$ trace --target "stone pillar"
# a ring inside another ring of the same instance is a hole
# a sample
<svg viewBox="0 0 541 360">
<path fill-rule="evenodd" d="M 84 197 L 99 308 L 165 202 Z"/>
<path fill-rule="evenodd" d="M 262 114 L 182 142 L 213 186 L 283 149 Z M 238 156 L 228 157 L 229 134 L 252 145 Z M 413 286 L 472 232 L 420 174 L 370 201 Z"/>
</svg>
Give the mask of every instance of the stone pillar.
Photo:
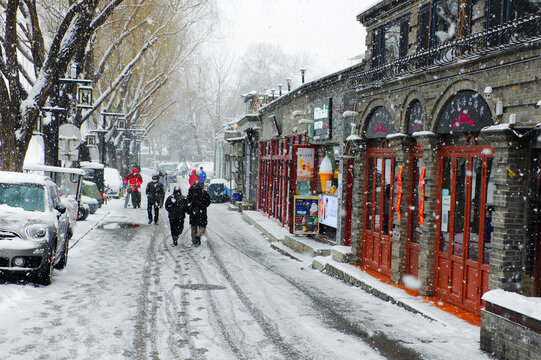
<svg viewBox="0 0 541 360">
<path fill-rule="evenodd" d="M 489 289 L 500 289 L 522 293 L 523 269 L 523 256 L 526 246 L 527 210 L 528 206 L 527 185 L 527 168 L 528 150 L 524 145 L 525 141 L 520 139 L 508 129 L 500 129 L 490 128 L 482 132 L 485 137 L 495 149 L 492 168 L 495 188 L 494 197 L 495 208 L 492 221 L 493 230 L 492 237 L 492 251 L 490 263 Z"/>
<path fill-rule="evenodd" d="M 391 280 L 395 283 L 400 283 L 405 272 L 406 260 L 407 225 L 408 197 L 408 187 L 410 175 L 410 170 L 409 162 L 412 139 L 406 135 L 394 135 L 388 141 L 390 146 L 396 151 L 395 164 L 395 172 L 394 177 L 395 181 L 393 203 L 393 211 L 394 215 L 393 220 L 393 229 L 392 236 L 393 240 L 392 255 L 392 270 L 393 274 Z M 396 203 L 398 196 L 399 185 L 398 184 L 398 175 L 400 166 L 402 169 L 402 194 L 400 207 L 401 221 L 398 220 L 398 213 L 396 207 Z"/>
<path fill-rule="evenodd" d="M 366 141 L 358 141 L 359 147 L 355 154 L 354 165 L 354 181 L 353 188 L 352 211 L 352 226 L 351 251 L 354 256 L 356 256 L 356 262 L 361 265 L 362 261 L 362 247 L 363 243 L 361 238 L 363 229 L 363 224 L 365 197 L 365 184 L 366 162 Z"/>
<path fill-rule="evenodd" d="M 423 160 L 426 168 L 425 173 L 424 186 L 425 190 L 424 203 L 424 226 L 421 227 L 422 231 L 419 246 L 420 244 L 419 265 L 418 278 L 422 284 L 419 290 L 420 294 L 426 296 L 432 296 L 434 292 L 435 266 L 436 236 L 436 228 L 438 173 L 439 145 L 439 138 L 436 134 L 428 132 L 423 132 L 414 138 L 420 146 L 423 152 Z"/>
</svg>

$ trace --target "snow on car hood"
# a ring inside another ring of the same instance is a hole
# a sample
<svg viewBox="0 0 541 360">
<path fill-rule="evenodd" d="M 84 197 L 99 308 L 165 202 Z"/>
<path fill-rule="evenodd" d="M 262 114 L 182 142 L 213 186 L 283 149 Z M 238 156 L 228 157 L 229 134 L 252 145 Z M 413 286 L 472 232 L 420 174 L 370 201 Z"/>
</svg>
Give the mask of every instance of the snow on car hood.
<svg viewBox="0 0 541 360">
<path fill-rule="evenodd" d="M 3 204 L 0 207 L 0 229 L 4 230 L 17 232 L 22 236 L 24 236 L 24 231 L 27 226 L 31 224 L 43 224 L 49 226 L 58 226 L 58 218 L 56 217 L 54 212 L 27 211 L 21 208 L 16 208 Z"/>
</svg>

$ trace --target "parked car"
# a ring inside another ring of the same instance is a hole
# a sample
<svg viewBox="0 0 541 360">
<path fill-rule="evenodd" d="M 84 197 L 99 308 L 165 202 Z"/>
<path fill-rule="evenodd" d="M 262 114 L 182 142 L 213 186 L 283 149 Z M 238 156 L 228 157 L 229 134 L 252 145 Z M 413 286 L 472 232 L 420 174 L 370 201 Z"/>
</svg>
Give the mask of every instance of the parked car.
<svg viewBox="0 0 541 360">
<path fill-rule="evenodd" d="M 0 272 L 23 274 L 44 285 L 49 285 L 53 278 L 53 268 L 62 269 L 67 265 L 71 231 L 66 206 L 61 202 L 58 186 L 48 177 L 39 175 L 0 171 Z"/>
<path fill-rule="evenodd" d="M 226 184 L 229 182 L 225 179 L 214 179 L 210 181 L 210 184 L 205 188 L 210 197 L 212 202 L 219 203 L 227 202 L 230 199 L 227 191 Z"/>
<path fill-rule="evenodd" d="M 177 167 L 177 163 L 168 162 L 166 163 L 159 163 L 157 167 L 157 172 L 163 171 L 166 173 L 167 177 L 167 182 L 170 183 L 176 183 L 177 181 L 177 171 L 176 173 Z"/>
<path fill-rule="evenodd" d="M 81 200 L 84 204 L 88 205 L 90 209 L 90 213 L 93 214 L 97 211 L 97 209 L 103 205 L 103 199 L 98 189 L 96 184 L 90 181 L 84 180 L 82 187 L 82 193 Z"/>
<path fill-rule="evenodd" d="M 84 180 L 90 181 L 95 183 L 103 199 L 105 190 L 104 171 L 104 165 L 100 163 L 90 162 L 80 162 L 81 168 L 85 171 Z"/>
<path fill-rule="evenodd" d="M 120 175 L 119 171 L 115 168 L 105 167 L 104 169 L 104 173 L 105 193 L 107 197 L 116 198 L 121 198 L 121 192 L 123 185 L 123 179 Z"/>
</svg>

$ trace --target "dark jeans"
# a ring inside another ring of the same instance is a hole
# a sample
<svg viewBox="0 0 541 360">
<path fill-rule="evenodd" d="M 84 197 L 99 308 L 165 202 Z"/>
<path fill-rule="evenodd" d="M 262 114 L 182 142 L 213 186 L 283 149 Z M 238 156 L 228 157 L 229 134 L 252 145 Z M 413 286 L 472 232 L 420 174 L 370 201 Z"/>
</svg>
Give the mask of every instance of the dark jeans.
<svg viewBox="0 0 541 360">
<path fill-rule="evenodd" d="M 148 200 L 147 212 L 148 214 L 149 221 L 153 221 L 152 212 L 153 207 L 154 209 L 154 220 L 157 224 L 159 216 L 159 203 L 158 201 L 154 201 Z"/>
</svg>

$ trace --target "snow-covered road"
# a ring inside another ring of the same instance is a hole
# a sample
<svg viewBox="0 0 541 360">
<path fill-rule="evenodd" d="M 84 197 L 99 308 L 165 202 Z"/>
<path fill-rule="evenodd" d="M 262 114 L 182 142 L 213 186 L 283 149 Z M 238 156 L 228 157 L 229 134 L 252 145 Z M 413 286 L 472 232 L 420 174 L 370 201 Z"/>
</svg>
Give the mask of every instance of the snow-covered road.
<svg viewBox="0 0 541 360">
<path fill-rule="evenodd" d="M 479 329 L 466 324 L 459 328 L 449 324 L 433 322 L 383 301 L 310 268 L 308 263 L 297 262 L 272 250 L 267 240 L 252 226 L 243 221 L 239 213 L 229 211 L 226 204 L 212 204 L 209 209 L 209 228 L 200 247 L 191 247 L 188 220 L 178 247 L 172 246 L 166 212 L 162 209 L 159 225 L 147 225 L 146 209 L 123 209 L 123 200 L 112 200 L 88 220 L 79 224 L 73 239 L 67 269 L 56 272 L 53 284 L 47 287 L 7 282 L 0 284 L 0 356 L 12 359 L 384 359 L 425 359 L 487 358 L 478 350 Z"/>
</svg>

